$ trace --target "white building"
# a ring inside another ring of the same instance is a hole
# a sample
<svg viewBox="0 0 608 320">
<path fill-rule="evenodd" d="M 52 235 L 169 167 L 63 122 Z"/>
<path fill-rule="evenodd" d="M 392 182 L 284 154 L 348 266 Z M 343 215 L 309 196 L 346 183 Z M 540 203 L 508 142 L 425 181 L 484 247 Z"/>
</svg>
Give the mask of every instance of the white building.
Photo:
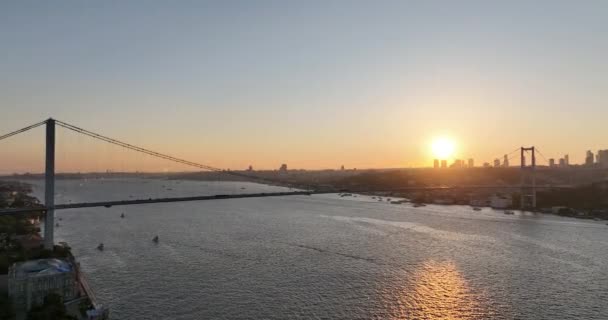
<svg viewBox="0 0 608 320">
<path fill-rule="evenodd" d="M 65 302 L 76 298 L 78 294 L 75 270 L 69 262 L 58 259 L 38 259 L 13 264 L 9 269 L 8 280 L 8 293 L 12 300 L 16 310 L 28 310 L 33 306 L 42 304 L 46 296 L 51 293 L 55 293 L 61 296 Z"/>
</svg>

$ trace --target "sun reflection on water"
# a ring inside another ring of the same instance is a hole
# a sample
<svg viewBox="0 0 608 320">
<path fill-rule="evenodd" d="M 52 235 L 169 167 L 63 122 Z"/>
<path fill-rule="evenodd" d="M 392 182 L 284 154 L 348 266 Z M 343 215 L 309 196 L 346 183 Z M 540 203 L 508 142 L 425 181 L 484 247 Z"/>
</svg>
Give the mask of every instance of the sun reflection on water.
<svg viewBox="0 0 608 320">
<path fill-rule="evenodd" d="M 410 284 L 402 287 L 397 294 L 393 293 L 390 313 L 393 319 L 442 319 L 446 320 L 459 319 L 486 319 L 492 316 L 492 312 L 484 307 L 481 294 L 473 292 L 453 262 L 443 262 L 429 261 L 414 272 L 410 279 Z"/>
</svg>

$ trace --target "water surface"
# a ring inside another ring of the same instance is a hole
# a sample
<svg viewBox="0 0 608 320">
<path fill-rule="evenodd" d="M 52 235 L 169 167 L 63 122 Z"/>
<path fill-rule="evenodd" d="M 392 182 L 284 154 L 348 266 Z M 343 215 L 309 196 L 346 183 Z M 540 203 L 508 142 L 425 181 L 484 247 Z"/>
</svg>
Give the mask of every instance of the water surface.
<svg viewBox="0 0 608 320">
<path fill-rule="evenodd" d="M 489 319 L 608 319 L 608 227 L 605 223 L 529 213 L 510 215 L 488 209 L 477 212 L 466 206 L 432 206 L 414 208 L 407 204 L 397 205 L 362 196 L 341 198 L 336 195 L 323 195 L 174 203 L 102 208 L 62 210 L 55 213 L 61 226 L 56 229 L 57 241 L 69 242 L 100 301 L 111 305 L 112 319 Z M 280 191 L 286 189 L 248 183 L 179 181 L 139 179 L 107 180 L 58 180 L 56 203 L 244 192 Z M 42 200 L 43 184 L 38 181 L 34 191 Z M 101 253 L 95 248 L 102 241 L 106 249 Z M 160 237 L 159 245 L 150 240 L 156 235 Z"/>
</svg>

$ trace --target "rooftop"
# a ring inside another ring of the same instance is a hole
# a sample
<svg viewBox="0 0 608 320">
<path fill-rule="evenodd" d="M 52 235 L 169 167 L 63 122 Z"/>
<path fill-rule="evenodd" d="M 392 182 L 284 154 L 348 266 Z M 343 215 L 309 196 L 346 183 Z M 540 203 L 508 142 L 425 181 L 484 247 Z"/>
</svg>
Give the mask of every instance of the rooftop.
<svg viewBox="0 0 608 320">
<path fill-rule="evenodd" d="M 29 276 L 27 277 L 36 276 L 43 276 L 63 273 L 70 272 L 73 270 L 72 266 L 66 261 L 54 258 L 44 259 L 33 260 L 17 263 L 13 266 L 14 270 L 14 275 L 18 277 Z"/>
</svg>

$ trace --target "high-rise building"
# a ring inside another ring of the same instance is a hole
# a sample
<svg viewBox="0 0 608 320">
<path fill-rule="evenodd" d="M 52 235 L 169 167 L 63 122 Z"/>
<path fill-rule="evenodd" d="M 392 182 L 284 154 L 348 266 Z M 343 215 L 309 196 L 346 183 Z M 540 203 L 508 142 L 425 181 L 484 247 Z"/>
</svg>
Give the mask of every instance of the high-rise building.
<svg viewBox="0 0 608 320">
<path fill-rule="evenodd" d="M 592 166 L 594 163 L 594 155 L 592 151 L 588 150 L 586 153 L 585 161 L 585 165 L 590 166 Z"/>
<path fill-rule="evenodd" d="M 566 162 L 564 158 L 560 158 L 559 161 L 559 167 L 566 167 Z"/>
<path fill-rule="evenodd" d="M 494 167 L 500 167 L 500 159 L 495 159 L 494 162 Z"/>
<path fill-rule="evenodd" d="M 608 149 L 606 150 L 599 150 L 597 154 L 597 163 L 600 167 L 604 168 L 608 168 Z"/>
<path fill-rule="evenodd" d="M 564 157 L 565 166 L 569 166 L 569 156 L 567 153 Z"/>
<path fill-rule="evenodd" d="M 468 161 L 468 166 L 469 168 L 473 168 L 474 166 L 474 160 L 473 158 L 469 158 Z"/>
<path fill-rule="evenodd" d="M 438 159 L 434 159 L 434 162 L 433 167 L 436 169 L 440 168 L 439 167 L 439 161 Z"/>
<path fill-rule="evenodd" d="M 509 162 L 508 155 L 504 155 L 503 160 L 503 167 L 509 167 Z"/>
<path fill-rule="evenodd" d="M 445 168 L 443 169 L 447 168 L 447 160 L 441 160 L 441 168 Z"/>
<path fill-rule="evenodd" d="M 455 159 L 453 164 L 449 167 L 454 168 L 462 168 L 463 166 L 463 160 L 457 159 Z"/>
<path fill-rule="evenodd" d="M 555 159 L 554 158 L 550 158 L 549 161 L 549 167 L 554 167 L 556 166 L 555 161 Z"/>
<path fill-rule="evenodd" d="M 342 164 L 340 170 L 343 171 L 345 170 L 344 164 L 343 166 Z"/>
</svg>

